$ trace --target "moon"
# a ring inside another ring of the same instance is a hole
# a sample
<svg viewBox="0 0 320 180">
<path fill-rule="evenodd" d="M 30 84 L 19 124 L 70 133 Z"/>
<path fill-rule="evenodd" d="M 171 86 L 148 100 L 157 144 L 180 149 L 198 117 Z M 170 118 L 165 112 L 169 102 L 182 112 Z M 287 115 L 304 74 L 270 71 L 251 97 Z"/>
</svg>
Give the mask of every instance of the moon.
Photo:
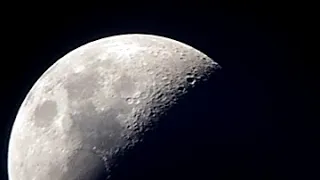
<svg viewBox="0 0 320 180">
<path fill-rule="evenodd" d="M 155 35 L 141 34 L 125 34 L 100 39 L 86 44 L 68 53 L 51 66 L 37 81 L 28 93 L 19 110 L 14 123 L 10 137 L 8 155 L 8 172 L 10 180 L 93 180 L 101 178 L 110 178 L 112 165 L 117 164 L 117 156 L 125 153 L 145 140 L 148 132 L 156 128 L 165 114 L 178 103 L 181 98 L 188 94 L 190 90 L 207 81 L 220 66 L 208 56 L 196 49 L 190 46 L 172 39 Z"/>
</svg>

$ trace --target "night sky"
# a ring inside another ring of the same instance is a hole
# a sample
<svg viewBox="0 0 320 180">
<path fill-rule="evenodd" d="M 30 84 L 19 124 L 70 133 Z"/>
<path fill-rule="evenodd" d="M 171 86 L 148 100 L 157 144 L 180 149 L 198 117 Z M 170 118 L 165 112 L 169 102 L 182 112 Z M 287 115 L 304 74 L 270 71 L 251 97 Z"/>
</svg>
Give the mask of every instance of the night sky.
<svg viewBox="0 0 320 180">
<path fill-rule="evenodd" d="M 151 2 L 149 4 L 120 3 L 117 5 L 105 3 L 90 5 L 84 3 L 72 6 L 68 4 L 50 3 L 38 4 L 27 8 L 20 4 L 18 9 L 14 4 L 7 8 L 9 13 L 2 15 L 2 43 L 5 49 L 1 64 L 1 122 L 1 172 L 0 179 L 7 180 L 7 153 L 9 134 L 17 112 L 28 91 L 45 70 L 57 60 L 70 51 L 86 43 L 103 37 L 127 33 L 145 33 L 165 36 L 188 44 L 200 50 L 220 64 L 222 68 L 206 88 L 210 97 L 199 94 L 199 98 L 193 101 L 188 99 L 185 104 L 197 102 L 202 105 L 194 105 L 192 109 L 207 109 L 207 114 L 195 116 L 199 119 L 187 125 L 183 132 L 169 133 L 160 138 L 156 137 L 150 142 L 160 142 L 147 150 L 138 149 L 132 157 L 127 157 L 123 166 L 115 171 L 115 175 L 123 179 L 128 178 L 151 179 L 183 179 L 187 177 L 194 179 L 284 179 L 291 177 L 302 177 L 308 179 L 303 167 L 312 164 L 307 157 L 306 148 L 311 146 L 305 135 L 313 133 L 304 129 L 307 117 L 305 113 L 306 96 L 308 92 L 304 78 L 304 68 L 305 64 L 303 56 L 305 19 L 303 6 L 299 4 L 269 1 L 265 3 L 250 1 L 239 2 L 227 1 L 214 1 L 206 4 L 181 2 L 177 3 Z M 172 129 L 182 125 L 173 123 Z M 190 114 L 178 117 L 182 119 L 187 118 Z M 127 173 L 126 177 L 121 177 L 120 173 Z M 168 135 L 170 140 L 164 140 Z M 181 111 L 188 111 L 189 107 Z M 308 167 L 308 171 L 313 171 Z"/>
</svg>

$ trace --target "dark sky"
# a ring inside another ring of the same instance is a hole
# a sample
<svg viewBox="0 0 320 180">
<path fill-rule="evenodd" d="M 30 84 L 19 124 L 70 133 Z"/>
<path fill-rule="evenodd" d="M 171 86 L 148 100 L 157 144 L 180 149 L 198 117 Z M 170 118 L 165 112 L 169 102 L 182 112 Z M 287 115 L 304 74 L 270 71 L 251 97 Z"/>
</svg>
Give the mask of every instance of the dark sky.
<svg viewBox="0 0 320 180">
<path fill-rule="evenodd" d="M 215 112 L 208 116 L 214 122 L 208 123 L 204 129 L 197 125 L 198 130 L 207 132 L 193 132 L 206 136 L 197 145 L 189 144 L 190 147 L 205 145 L 189 154 L 194 169 L 181 166 L 180 170 L 175 170 L 176 176 L 165 172 L 167 179 L 178 178 L 177 174 L 185 174 L 202 179 L 204 175 L 212 175 L 207 178 L 228 179 L 270 179 L 300 176 L 307 178 L 301 165 L 310 163 L 303 149 L 309 147 L 304 135 L 313 132 L 304 130 L 305 110 L 305 96 L 308 92 L 304 78 L 305 62 L 303 56 L 305 22 L 307 17 L 303 15 L 304 5 L 284 2 L 275 2 L 245 1 L 241 2 L 225 1 L 213 1 L 207 4 L 179 2 L 181 3 L 167 3 L 151 2 L 147 4 L 124 3 L 117 5 L 104 3 L 95 5 L 85 3 L 76 5 L 52 3 L 36 4 L 24 9 L 24 5 L 7 5 L 8 12 L 2 14 L 2 42 L 5 55 L 1 62 L 2 97 L 0 102 L 2 115 L 1 122 L 1 179 L 6 179 L 7 147 L 10 130 L 19 107 L 30 88 L 44 71 L 58 59 L 71 50 L 90 41 L 107 36 L 126 33 L 147 33 L 166 36 L 188 44 L 202 51 L 219 63 L 223 68 L 212 85 L 218 95 L 208 105 L 216 108 Z M 201 161 L 195 157 L 202 153 L 201 158 L 209 159 Z"/>
</svg>

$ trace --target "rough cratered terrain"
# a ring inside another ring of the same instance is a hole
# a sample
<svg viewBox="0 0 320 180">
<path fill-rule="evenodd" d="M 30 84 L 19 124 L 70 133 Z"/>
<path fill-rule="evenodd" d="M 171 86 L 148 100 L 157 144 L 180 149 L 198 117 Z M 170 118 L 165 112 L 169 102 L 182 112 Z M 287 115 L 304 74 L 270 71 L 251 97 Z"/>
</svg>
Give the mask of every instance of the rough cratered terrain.
<svg viewBox="0 0 320 180">
<path fill-rule="evenodd" d="M 185 94 L 199 83 L 206 81 L 219 66 L 211 59 L 199 51 L 187 45 L 167 38 L 151 35 L 130 34 L 110 37 L 92 42 L 80 47 L 64 56 L 48 69 L 33 86 L 20 108 L 14 124 L 10 140 L 8 163 L 10 180 L 71 180 L 86 179 L 90 180 L 108 177 L 111 165 L 116 163 L 116 154 L 122 154 L 139 142 L 143 141 L 145 133 L 155 127 L 160 117 L 164 114 Z"/>
</svg>

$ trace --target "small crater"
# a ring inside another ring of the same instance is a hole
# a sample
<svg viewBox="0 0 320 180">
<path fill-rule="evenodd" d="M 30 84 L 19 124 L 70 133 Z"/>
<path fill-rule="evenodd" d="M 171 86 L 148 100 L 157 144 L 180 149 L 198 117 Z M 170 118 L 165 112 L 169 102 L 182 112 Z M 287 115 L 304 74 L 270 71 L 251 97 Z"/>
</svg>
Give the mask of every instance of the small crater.
<svg viewBox="0 0 320 180">
<path fill-rule="evenodd" d="M 196 81 L 194 77 L 192 76 L 188 76 L 186 79 L 189 84 L 194 84 Z"/>
<path fill-rule="evenodd" d="M 57 105 L 55 101 L 47 100 L 39 106 L 37 107 L 34 113 L 34 118 L 36 126 L 43 127 L 45 127 L 51 124 L 52 123 L 54 118 L 57 114 Z"/>
<path fill-rule="evenodd" d="M 222 68 L 218 63 L 214 62 L 213 64 L 213 68 L 216 69 L 222 69 Z"/>
<path fill-rule="evenodd" d="M 129 97 L 129 98 L 126 99 L 126 100 L 128 104 L 132 104 L 133 103 L 133 99 Z"/>
<path fill-rule="evenodd" d="M 161 102 L 165 102 L 167 99 L 166 95 L 165 97 L 164 95 L 161 99 Z"/>
<path fill-rule="evenodd" d="M 151 54 L 155 56 L 158 56 L 159 55 L 159 51 L 153 51 Z"/>
<path fill-rule="evenodd" d="M 192 67 L 192 72 L 194 73 L 198 72 L 198 69 L 196 67 Z"/>
<path fill-rule="evenodd" d="M 163 93 L 158 93 L 157 97 L 155 98 L 160 99 L 165 95 Z"/>
<path fill-rule="evenodd" d="M 140 102 L 140 100 L 138 98 L 135 103 L 135 104 L 139 104 Z"/>
<path fill-rule="evenodd" d="M 149 69 L 148 68 L 147 73 L 150 75 L 154 74 L 154 71 L 153 71 Z"/>
<path fill-rule="evenodd" d="M 167 80 L 169 78 L 165 76 L 161 78 L 163 79 L 161 80 Z"/>
<path fill-rule="evenodd" d="M 138 91 L 132 96 L 135 98 L 139 98 L 141 95 L 141 93 L 142 92 Z"/>
<path fill-rule="evenodd" d="M 179 86 L 181 87 L 178 87 L 178 91 L 184 92 L 183 91 L 186 89 L 182 86 Z"/>
<path fill-rule="evenodd" d="M 154 118 L 155 116 L 156 118 L 156 113 L 153 111 L 151 111 L 149 115 L 149 116 Z"/>
<path fill-rule="evenodd" d="M 174 52 L 176 53 L 180 53 L 180 49 L 178 48 L 174 48 Z"/>
<path fill-rule="evenodd" d="M 140 97 L 141 99 L 145 99 L 149 96 L 148 95 L 144 90 L 143 92 L 141 92 Z"/>
<path fill-rule="evenodd" d="M 126 127 L 126 129 L 130 130 L 133 129 L 132 125 L 131 124 L 127 124 Z M 126 134 L 125 134 L 121 136 L 127 139 L 128 139 L 131 137 Z"/>
</svg>

